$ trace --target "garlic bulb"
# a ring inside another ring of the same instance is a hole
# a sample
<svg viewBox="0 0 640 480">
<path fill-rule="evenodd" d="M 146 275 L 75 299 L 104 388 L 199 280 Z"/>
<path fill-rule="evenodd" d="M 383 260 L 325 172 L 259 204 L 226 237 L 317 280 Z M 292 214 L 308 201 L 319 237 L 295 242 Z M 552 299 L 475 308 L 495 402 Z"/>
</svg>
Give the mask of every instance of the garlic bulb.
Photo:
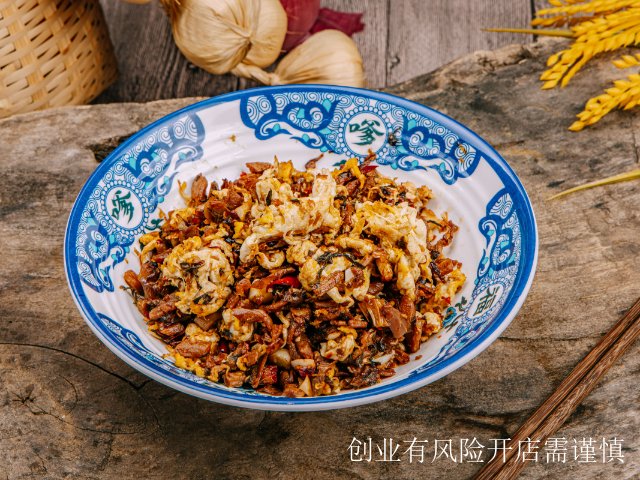
<svg viewBox="0 0 640 480">
<path fill-rule="evenodd" d="M 349 36 L 337 30 L 323 30 L 313 35 L 296 47 L 280 61 L 274 72 L 267 72 L 255 66 L 242 63 L 236 66 L 232 71 L 235 75 L 251 78 L 268 85 L 277 85 L 299 83 L 307 83 L 330 84 L 348 86 L 363 87 L 365 82 L 362 59 L 355 43 Z"/>
<path fill-rule="evenodd" d="M 254 67 L 266 67 L 272 64 L 280 53 L 287 27 L 286 13 L 279 0 L 160 0 L 171 19 L 174 40 L 185 57 L 195 64 L 211 73 L 224 74 L 241 64 Z"/>
</svg>

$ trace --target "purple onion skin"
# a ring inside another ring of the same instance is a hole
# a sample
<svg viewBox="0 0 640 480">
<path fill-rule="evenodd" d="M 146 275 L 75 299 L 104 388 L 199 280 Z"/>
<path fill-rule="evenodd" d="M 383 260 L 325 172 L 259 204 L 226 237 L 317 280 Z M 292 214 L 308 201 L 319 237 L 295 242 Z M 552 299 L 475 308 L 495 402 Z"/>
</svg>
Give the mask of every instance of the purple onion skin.
<svg viewBox="0 0 640 480">
<path fill-rule="evenodd" d="M 280 0 L 286 12 L 288 21 L 287 32 L 283 45 L 282 50 L 286 52 L 290 50 L 302 42 L 309 36 L 309 32 L 317 19 L 320 7 L 320 0 Z"/>
</svg>

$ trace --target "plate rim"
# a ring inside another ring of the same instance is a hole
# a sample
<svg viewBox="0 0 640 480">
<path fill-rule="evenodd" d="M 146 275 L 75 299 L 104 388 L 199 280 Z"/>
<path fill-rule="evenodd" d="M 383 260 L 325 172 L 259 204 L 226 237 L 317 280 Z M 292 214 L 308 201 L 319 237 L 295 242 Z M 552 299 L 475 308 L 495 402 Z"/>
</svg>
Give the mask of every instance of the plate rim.
<svg viewBox="0 0 640 480">
<path fill-rule="evenodd" d="M 88 177 L 75 199 L 66 224 L 63 249 L 66 279 L 74 301 L 82 316 L 96 336 L 118 357 L 134 369 L 167 386 L 197 397 L 224 404 L 247 408 L 278 411 L 312 411 L 351 407 L 381 400 L 406 393 L 438 380 L 470 361 L 487 348 L 511 323 L 524 303 L 533 281 L 537 266 L 539 242 L 537 224 L 531 201 L 522 183 L 509 164 L 489 143 L 468 127 L 431 107 L 389 93 L 351 87 L 309 84 L 261 87 L 226 93 L 196 102 L 166 115 L 137 131 L 110 153 Z M 516 191 L 524 202 L 517 198 L 513 199 L 515 206 L 522 215 L 522 265 L 525 270 L 513 287 L 499 314 L 488 328 L 470 342 L 471 348 L 458 352 L 438 365 L 435 371 L 428 369 L 392 383 L 378 385 L 367 389 L 349 391 L 339 395 L 296 399 L 248 394 L 241 391 L 212 391 L 201 385 L 173 375 L 156 367 L 145 365 L 144 360 L 134 356 L 114 343 L 109 337 L 109 331 L 99 319 L 97 313 L 84 293 L 77 270 L 70 260 L 74 257 L 75 239 L 71 234 L 77 230 L 81 212 L 86 202 L 81 201 L 91 193 L 106 171 L 121 154 L 135 144 L 147 134 L 187 113 L 195 113 L 222 104 L 263 93 L 294 92 L 314 92 L 319 91 L 350 94 L 387 102 L 433 119 L 466 140 L 470 139 L 475 146 L 482 146 L 486 158 L 492 169 L 500 178 L 508 192 Z"/>
</svg>

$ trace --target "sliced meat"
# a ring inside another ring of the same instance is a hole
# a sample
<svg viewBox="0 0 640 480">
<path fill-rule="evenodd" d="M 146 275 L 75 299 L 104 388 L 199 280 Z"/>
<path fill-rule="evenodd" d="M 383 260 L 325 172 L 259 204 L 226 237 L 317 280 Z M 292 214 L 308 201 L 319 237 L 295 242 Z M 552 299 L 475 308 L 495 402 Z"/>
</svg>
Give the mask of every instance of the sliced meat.
<svg viewBox="0 0 640 480">
<path fill-rule="evenodd" d="M 277 383 L 278 379 L 278 367 L 274 365 L 266 365 L 262 370 L 260 377 L 260 384 L 265 385 L 273 385 Z"/>
<path fill-rule="evenodd" d="M 258 309 L 236 308 L 232 310 L 232 315 L 242 322 L 261 323 L 266 328 L 270 331 L 273 329 L 273 322 L 271 318 L 265 311 Z"/>
<path fill-rule="evenodd" d="M 154 321 L 159 320 L 165 317 L 176 310 L 175 299 L 171 298 L 171 299 L 167 301 L 163 300 L 154 308 L 149 312 L 149 319 Z"/>
<path fill-rule="evenodd" d="M 298 397 L 304 397 L 305 395 L 304 391 L 303 391 L 299 388 L 293 384 L 289 383 L 284 386 L 284 388 L 283 392 L 284 396 L 293 398 Z"/>
<path fill-rule="evenodd" d="M 358 329 L 367 328 L 368 324 L 368 322 L 362 319 L 358 319 L 354 318 L 355 319 L 350 319 L 348 322 L 348 326 Z"/>
<path fill-rule="evenodd" d="M 141 265 L 140 271 L 138 278 L 143 288 L 145 298 L 149 300 L 158 298 L 159 293 L 159 289 L 155 283 L 157 282 L 160 274 L 159 270 L 154 262 L 146 262 Z"/>
<path fill-rule="evenodd" d="M 250 381 L 252 388 L 257 389 L 260 384 L 261 380 L 262 373 L 265 367 L 267 359 L 267 355 L 263 355 L 260 360 L 257 366 L 251 369 Z M 276 379 L 277 381 L 277 376 Z"/>
<path fill-rule="evenodd" d="M 235 291 L 238 295 L 242 296 L 246 296 L 251 286 L 251 282 L 249 278 L 243 278 L 237 282 L 235 286 Z"/>
<path fill-rule="evenodd" d="M 194 319 L 194 323 L 203 330 L 206 331 L 210 329 L 216 322 L 220 320 L 222 315 L 220 311 L 219 311 L 205 317 L 197 317 Z"/>
<path fill-rule="evenodd" d="M 356 388 L 360 388 L 373 385 L 379 382 L 380 378 L 377 368 L 369 365 L 366 365 L 357 373 L 354 376 L 350 381 L 350 385 Z"/>
<path fill-rule="evenodd" d="M 265 305 L 261 307 L 264 311 L 271 312 L 278 312 L 283 310 L 288 304 L 287 300 L 282 299 L 272 303 L 268 305 Z"/>
<path fill-rule="evenodd" d="M 261 174 L 268 169 L 272 167 L 272 164 L 265 162 L 247 162 L 246 166 L 252 174 Z"/>
<path fill-rule="evenodd" d="M 354 214 L 355 210 L 353 203 L 347 201 L 341 211 L 341 215 L 342 223 L 341 232 L 345 233 L 345 232 L 349 231 L 352 224 L 352 215 Z"/>
<path fill-rule="evenodd" d="M 409 329 L 409 322 L 401 312 L 397 309 L 388 304 L 384 304 L 380 310 L 381 315 L 389 322 L 389 325 L 394 338 L 402 338 L 406 334 Z"/>
<path fill-rule="evenodd" d="M 185 328 L 181 323 L 173 323 L 169 324 L 165 324 L 160 326 L 157 331 L 160 335 L 168 339 L 172 339 L 184 334 Z"/>
<path fill-rule="evenodd" d="M 304 294 L 305 294 L 304 290 L 295 288 L 290 288 L 285 291 L 283 296 L 283 300 L 290 304 L 294 305 L 298 305 L 304 301 Z"/>
<path fill-rule="evenodd" d="M 322 278 L 316 285 L 313 285 L 313 294 L 318 297 L 321 297 L 333 288 L 344 284 L 344 271 L 337 271 L 327 276 Z"/>
<path fill-rule="evenodd" d="M 239 177 L 240 178 L 233 183 L 239 187 L 243 188 L 249 192 L 252 196 L 252 197 L 256 198 L 256 193 L 255 188 L 256 184 L 259 179 L 261 174 L 256 173 L 252 173 L 248 174 L 244 173 Z"/>
<path fill-rule="evenodd" d="M 334 307 L 317 309 L 314 313 L 315 318 L 320 321 L 332 321 L 337 320 L 343 318 L 349 318 L 350 316 L 348 308 L 344 307 L 336 306 Z"/>
<path fill-rule="evenodd" d="M 384 288 L 385 284 L 382 282 L 370 282 L 369 287 L 367 293 L 374 296 L 380 293 Z"/>
<path fill-rule="evenodd" d="M 236 209 L 244 203 L 244 197 L 241 192 L 238 191 L 235 186 L 231 186 L 228 190 L 227 197 L 226 196 L 227 205 L 230 210 Z"/>
<path fill-rule="evenodd" d="M 303 333 L 296 337 L 294 341 L 297 349 L 302 358 L 309 359 L 313 359 L 314 357 L 313 349 L 310 342 L 306 335 Z"/>
<path fill-rule="evenodd" d="M 211 346 L 211 342 L 207 342 L 203 341 L 185 338 L 175 347 L 176 352 L 184 357 L 194 359 L 200 358 L 208 354 L 210 350 Z"/>
<path fill-rule="evenodd" d="M 182 240 L 199 235 L 200 231 L 199 232 L 199 227 L 196 225 L 190 225 L 190 226 L 185 229 L 185 230 L 181 232 L 181 236 Z"/>
<path fill-rule="evenodd" d="M 363 285 L 365 281 L 365 278 L 363 270 L 357 267 L 353 266 L 349 270 L 352 276 L 345 284 L 346 288 L 354 289 L 359 287 Z"/>
<path fill-rule="evenodd" d="M 199 205 L 205 202 L 207 198 L 207 192 L 208 182 L 202 174 L 198 174 L 194 180 L 191 187 L 191 205 Z"/>
<path fill-rule="evenodd" d="M 366 295 L 364 299 L 359 302 L 359 307 L 363 314 L 370 319 L 376 328 L 390 327 L 390 322 L 382 315 L 381 308 L 384 304 L 381 300 L 370 295 Z"/>
<path fill-rule="evenodd" d="M 209 199 L 204 206 L 204 215 L 206 219 L 210 222 L 214 223 L 218 223 L 222 221 L 227 210 L 227 206 L 225 202 L 215 199 Z"/>
<path fill-rule="evenodd" d="M 249 297 L 251 300 L 259 305 L 271 301 L 272 295 L 268 288 L 273 284 L 273 282 L 285 276 L 295 272 L 295 268 L 291 267 L 285 267 L 272 271 L 272 273 L 262 278 L 252 281 L 249 291 Z"/>
<path fill-rule="evenodd" d="M 393 278 L 393 267 L 389 260 L 386 252 L 382 249 L 377 249 L 373 254 L 381 279 L 385 282 L 390 282 Z"/>
<path fill-rule="evenodd" d="M 303 307 L 299 308 L 291 308 L 290 313 L 292 318 L 295 323 L 304 325 L 310 321 L 311 315 L 311 309 L 308 307 Z"/>
<path fill-rule="evenodd" d="M 244 384 L 245 378 L 245 372 L 237 371 L 233 372 L 229 371 L 224 375 L 224 382 L 227 387 L 240 387 Z"/>
<path fill-rule="evenodd" d="M 461 265 L 460 263 L 454 260 L 441 256 L 433 262 L 437 265 L 439 271 L 440 277 L 444 277 L 449 274 L 455 269 L 460 267 Z"/>
<path fill-rule="evenodd" d="M 251 350 L 238 358 L 236 363 L 241 369 L 245 370 L 250 367 L 256 364 L 263 354 L 258 350 Z M 266 359 L 266 355 L 264 358 Z"/>
<path fill-rule="evenodd" d="M 412 323 L 414 320 L 416 312 L 415 302 L 407 295 L 403 295 L 399 303 L 398 309 L 405 317 L 409 323 Z"/>
<path fill-rule="evenodd" d="M 353 180 L 348 182 L 345 186 L 348 192 L 349 196 L 354 196 L 359 189 L 360 187 L 360 181 L 359 179 L 355 179 Z"/>
<path fill-rule="evenodd" d="M 418 318 L 412 326 L 411 334 L 408 336 L 406 344 L 407 348 L 410 353 L 414 353 L 418 351 L 420 347 L 422 332 L 424 321 L 422 318 Z"/>
<path fill-rule="evenodd" d="M 258 389 L 257 392 L 273 396 L 282 396 L 283 392 L 275 386 L 273 385 L 265 385 L 265 386 Z"/>
<path fill-rule="evenodd" d="M 137 274 L 133 270 L 129 270 L 125 272 L 124 277 L 125 283 L 135 292 L 139 295 L 143 295 L 144 292 L 142 284 L 139 279 Z"/>
</svg>

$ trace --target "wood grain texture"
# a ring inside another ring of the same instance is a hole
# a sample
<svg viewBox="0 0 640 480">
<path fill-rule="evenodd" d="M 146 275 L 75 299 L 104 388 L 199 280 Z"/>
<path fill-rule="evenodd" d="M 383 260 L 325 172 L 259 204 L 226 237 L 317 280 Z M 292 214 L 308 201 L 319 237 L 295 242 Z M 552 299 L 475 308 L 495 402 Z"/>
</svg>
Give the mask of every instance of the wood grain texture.
<svg viewBox="0 0 640 480">
<path fill-rule="evenodd" d="M 511 437 L 508 445 L 511 447 L 504 457 L 495 459 L 485 465 L 483 469 L 475 476 L 473 480 L 511 479 L 516 478 L 520 470 L 526 466 L 526 462 L 518 461 L 518 445 L 528 439 L 542 444 L 557 431 L 599 383 L 607 372 L 636 341 L 640 335 L 640 297 L 636 302 L 591 351 L 587 354 L 544 402 Z"/>
<path fill-rule="evenodd" d="M 190 63 L 180 52 L 173 41 L 169 20 L 157 1 L 142 5 L 129 3 L 119 0 L 101 0 L 118 63 L 119 79 L 93 103 L 137 101 L 141 102 L 162 99 L 190 96 L 212 96 L 237 89 L 238 79 L 232 75 L 214 76 Z"/>
<path fill-rule="evenodd" d="M 68 292 L 63 270 L 62 247 L 65 225 L 75 196 L 106 150 L 150 122 L 195 99 L 172 100 L 143 104 L 115 104 L 56 109 L 0 121 L 0 243 L 4 249 L 0 282 L 0 478 L 201 479 L 217 478 L 286 479 L 303 478 L 332 479 L 464 479 L 478 470 L 479 464 L 433 460 L 433 439 L 477 438 L 486 446 L 491 438 L 507 438 L 551 392 L 637 298 L 640 281 L 640 190 L 636 181 L 590 190 L 556 201 L 545 200 L 558 190 L 638 166 L 639 114 L 614 111 L 595 127 L 576 134 L 565 130 L 585 101 L 617 74 L 605 58 L 592 62 L 565 90 L 541 91 L 537 78 L 554 46 L 545 42 L 470 55 L 432 73 L 395 87 L 389 91 L 434 107 L 465 123 L 497 147 L 520 176 L 532 200 L 540 232 L 540 257 L 534 285 L 520 313 L 501 337 L 473 361 L 429 386 L 384 402 L 346 410 L 298 414 L 261 412 L 232 408 L 189 397 L 144 377 L 112 355 L 86 327 Z M 625 464 L 533 464 L 523 472 L 522 479 L 585 478 L 637 478 L 640 474 L 638 391 L 640 380 L 640 346 L 636 344 L 611 370 L 558 433 L 568 438 L 616 436 L 625 440 Z M 423 463 L 350 462 L 347 447 L 353 438 L 429 439 L 428 456 Z"/>
<path fill-rule="evenodd" d="M 322 5 L 343 11 L 364 12 L 365 30 L 354 36 L 363 58 L 369 88 L 381 88 L 430 71 L 463 54 L 479 49 L 488 49 L 511 43 L 530 41 L 533 37 L 482 32 L 481 27 L 498 26 L 526 27 L 531 17 L 532 6 L 530 0 L 323 0 Z M 144 5 L 130 4 L 120 0 L 101 0 L 118 60 L 120 75 L 118 81 L 97 99 L 96 103 L 113 102 L 144 101 L 191 96 L 208 96 L 257 85 L 231 76 L 213 76 L 191 64 L 180 54 L 173 41 L 168 20 L 156 0 Z"/>
<path fill-rule="evenodd" d="M 231 75 L 218 76 L 212 75 L 190 63 L 180 52 L 174 43 L 168 19 L 156 0 L 144 5 L 131 4 L 118 0 L 101 0 L 118 63 L 119 73 L 118 81 L 100 96 L 94 103 L 121 102 L 133 101 L 140 102 L 162 99 L 195 96 L 209 96 L 257 85 L 256 83 L 236 78 Z M 384 87 L 386 83 L 386 69 L 384 60 L 386 51 L 388 0 L 328 0 L 323 2 L 323 6 L 353 12 L 365 12 L 364 20 L 368 26 L 364 32 L 356 34 L 354 38 L 362 54 L 370 87 Z"/>
<path fill-rule="evenodd" d="M 533 5 L 534 11 L 538 11 L 539 10 L 548 8 L 552 8 L 552 6 L 550 5 L 548 0 L 533 0 Z"/>
<path fill-rule="evenodd" d="M 321 5 L 334 9 L 347 12 L 364 12 L 363 21 L 365 25 L 364 31 L 354 35 L 354 39 L 359 49 L 364 62 L 367 84 L 368 88 L 384 88 L 387 84 L 387 75 L 386 66 L 389 16 L 389 4 L 394 0 L 324 0 Z"/>
<path fill-rule="evenodd" d="M 532 17 L 531 3 L 527 0 L 391 0 L 391 9 L 389 17 L 389 29 L 387 71 L 387 83 L 391 85 L 435 69 L 461 55 L 477 50 L 487 50 L 514 43 L 525 43 L 533 37 L 513 34 L 482 32 L 482 28 L 506 26 L 517 27 L 527 27 Z"/>
</svg>

